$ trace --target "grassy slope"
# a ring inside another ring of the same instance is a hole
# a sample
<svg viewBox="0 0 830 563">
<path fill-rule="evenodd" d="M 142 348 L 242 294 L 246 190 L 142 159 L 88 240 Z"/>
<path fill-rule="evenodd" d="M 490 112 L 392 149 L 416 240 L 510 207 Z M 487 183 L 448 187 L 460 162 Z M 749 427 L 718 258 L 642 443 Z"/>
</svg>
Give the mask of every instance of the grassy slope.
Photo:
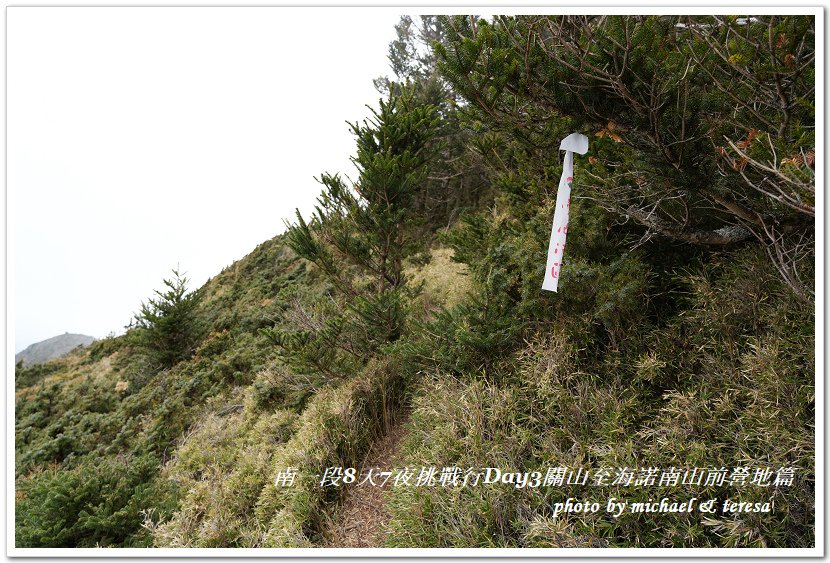
<svg viewBox="0 0 830 563">
<path fill-rule="evenodd" d="M 318 538 L 328 508 L 338 497 L 315 486 L 315 475 L 329 465 L 353 465 L 380 433 L 401 400 L 409 367 L 397 365 L 395 359 L 370 362 L 355 378 L 331 381 L 319 390 L 283 365 L 274 346 L 258 332 L 261 327 L 290 326 L 298 304 L 312 304 L 326 294 L 326 287 L 276 237 L 219 274 L 202 288 L 204 297 L 197 314 L 208 330 L 192 358 L 158 374 L 124 337 L 102 341 L 70 357 L 19 375 L 21 380 L 34 383 L 17 391 L 16 415 L 17 519 L 17 546 L 279 546 L 312 545 Z M 440 304 L 460 299 L 464 285 L 461 265 L 450 263 L 446 251 L 438 250 L 420 270 L 410 267 L 414 284 L 423 286 L 423 294 L 412 303 L 416 315 L 426 315 Z M 303 471 L 294 488 L 277 489 L 271 484 L 277 469 L 295 466 Z M 455 280 L 452 295 L 443 295 L 442 282 Z"/>
<path fill-rule="evenodd" d="M 200 316 L 210 328 L 193 358 L 157 375 L 121 338 L 101 343 L 52 365 L 16 394 L 17 545 L 267 546 L 316 546 L 338 493 L 317 486 L 317 475 L 330 465 L 355 466 L 403 400 L 412 403 L 411 432 L 401 452 L 407 466 L 496 466 L 515 470 L 563 465 L 614 469 L 619 466 L 794 465 L 800 469 L 795 486 L 786 490 L 707 488 L 695 494 L 745 500 L 776 499 L 775 515 L 718 515 L 705 521 L 697 516 L 550 516 L 550 503 L 587 493 L 580 487 L 523 491 L 507 485 L 462 489 L 395 489 L 386 543 L 392 546 L 438 546 L 758 545 L 809 546 L 813 541 L 813 310 L 796 302 L 765 267 L 765 258 L 752 248 L 725 254 L 707 266 L 678 273 L 679 296 L 670 316 L 637 326 L 595 325 L 582 316 L 563 317 L 491 358 L 499 377 L 458 362 L 421 362 L 448 339 L 466 342 L 477 329 L 466 320 L 447 328 L 435 307 L 463 303 L 480 288 L 470 285 L 462 266 L 449 261 L 449 249 L 433 250 L 429 261 L 409 267 L 410 280 L 424 289 L 411 305 L 412 316 L 429 323 L 427 332 L 411 334 L 352 378 L 312 389 L 282 364 L 275 349 L 257 329 L 291 322 L 291 303 L 312 303 L 327 288 L 275 238 L 206 283 Z M 301 469 L 295 487 L 279 488 L 271 484 L 277 471 L 287 466 Z M 607 486 L 594 496 L 647 500 L 648 492 Z M 659 493 L 687 497 L 685 488 Z"/>
<path fill-rule="evenodd" d="M 814 542 L 814 311 L 796 300 L 769 269 L 761 249 L 750 248 L 721 255 L 708 266 L 684 272 L 677 281 L 683 295 L 674 315 L 660 323 L 631 325 L 617 345 L 585 342 L 593 328 L 572 315 L 544 328 L 504 359 L 506 367 L 496 381 L 479 371 L 452 375 L 437 370 L 423 380 L 414 399 L 411 432 L 402 450 L 406 466 L 499 467 L 506 471 L 529 471 L 549 467 L 608 469 L 612 480 L 619 467 L 728 467 L 797 467 L 797 477 L 793 487 L 718 486 L 689 487 L 567 486 L 520 490 L 508 484 L 467 487 L 396 488 L 387 545 L 397 547 L 447 547 L 746 546 L 811 546 Z M 605 503 L 610 496 L 636 502 L 664 496 L 682 501 L 692 497 L 758 502 L 775 500 L 774 514 L 626 514 L 616 520 L 605 513 L 551 517 L 551 505 L 571 497 Z"/>
<path fill-rule="evenodd" d="M 298 400 L 261 381 L 255 382 L 255 375 L 276 366 L 276 352 L 258 333 L 258 329 L 281 321 L 288 295 L 301 297 L 316 287 L 305 269 L 277 238 L 267 242 L 208 282 L 203 289 L 205 297 L 197 314 L 208 329 L 193 358 L 159 374 L 140 354 L 130 348 L 125 337 L 102 341 L 69 358 L 48 365 L 54 372 L 27 377 L 36 383 L 16 392 L 17 545 L 148 545 L 151 541 L 142 511 L 148 515 L 147 522 L 168 517 L 180 501 L 182 492 L 177 483 L 159 476 L 159 468 L 166 463 L 194 424 L 241 402 L 245 389 L 259 407 Z M 72 486 L 76 480 L 90 483 L 80 491 Z M 120 472 L 107 471 L 107 464 L 128 468 Z M 295 412 L 300 404 L 289 404 L 287 412 Z M 118 494 L 101 492 L 101 488 L 117 490 Z"/>
</svg>

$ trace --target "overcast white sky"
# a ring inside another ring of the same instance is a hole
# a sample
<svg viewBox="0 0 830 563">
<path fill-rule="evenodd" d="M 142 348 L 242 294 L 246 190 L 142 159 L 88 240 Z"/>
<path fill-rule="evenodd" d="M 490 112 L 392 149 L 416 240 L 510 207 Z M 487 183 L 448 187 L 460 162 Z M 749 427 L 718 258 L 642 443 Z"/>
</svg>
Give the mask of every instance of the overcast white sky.
<svg viewBox="0 0 830 563">
<path fill-rule="evenodd" d="M 30 344 L 67 331 L 100 337 L 121 332 L 135 311 L 178 263 L 189 275 L 193 289 L 282 230 L 284 221 L 297 206 L 307 215 L 320 189 L 313 177 L 324 171 L 350 173 L 354 143 L 346 122 L 367 116 L 366 104 L 377 105 L 378 96 L 371 79 L 389 72 L 386 54 L 402 9 L 174 8 L 23 8 L 7 8 L 7 171 L 9 235 L 9 313 L 13 314 L 16 352 Z"/>
</svg>

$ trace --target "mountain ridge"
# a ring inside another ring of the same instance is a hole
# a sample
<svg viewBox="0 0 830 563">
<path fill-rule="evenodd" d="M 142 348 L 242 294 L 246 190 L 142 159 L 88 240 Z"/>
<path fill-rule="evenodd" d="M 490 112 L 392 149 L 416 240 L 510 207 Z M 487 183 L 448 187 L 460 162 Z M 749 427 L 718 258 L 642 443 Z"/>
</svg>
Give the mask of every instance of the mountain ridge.
<svg viewBox="0 0 830 563">
<path fill-rule="evenodd" d="M 79 346 L 85 347 L 97 340 L 94 337 L 82 334 L 65 332 L 64 334 L 55 336 L 32 344 L 28 346 L 23 350 L 15 354 L 15 365 L 22 361 L 24 367 L 28 367 L 38 364 L 44 363 L 62 357 Z"/>
</svg>

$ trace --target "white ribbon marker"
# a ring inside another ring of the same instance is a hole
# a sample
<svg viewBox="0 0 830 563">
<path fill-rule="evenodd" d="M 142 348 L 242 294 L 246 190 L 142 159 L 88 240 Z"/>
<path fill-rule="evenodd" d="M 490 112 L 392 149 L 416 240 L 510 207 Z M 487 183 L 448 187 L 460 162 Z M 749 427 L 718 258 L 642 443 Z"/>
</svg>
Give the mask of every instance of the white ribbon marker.
<svg viewBox="0 0 830 563">
<path fill-rule="evenodd" d="M 542 289 L 556 292 L 560 275 L 568 225 L 571 187 L 573 180 L 573 153 L 585 154 L 588 149 L 588 139 L 584 134 L 573 133 L 561 141 L 560 150 L 566 151 L 563 164 L 563 169 L 557 193 L 556 204 L 547 258 L 547 262 Z"/>
</svg>

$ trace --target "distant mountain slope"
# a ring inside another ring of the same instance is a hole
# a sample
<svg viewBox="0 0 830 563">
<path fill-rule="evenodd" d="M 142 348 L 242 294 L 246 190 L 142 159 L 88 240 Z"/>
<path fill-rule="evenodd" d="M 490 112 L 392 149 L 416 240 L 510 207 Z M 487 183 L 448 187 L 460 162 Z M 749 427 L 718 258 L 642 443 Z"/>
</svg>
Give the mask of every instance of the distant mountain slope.
<svg viewBox="0 0 830 563">
<path fill-rule="evenodd" d="M 60 357 L 64 355 L 79 346 L 86 346 L 95 341 L 94 337 L 86 335 L 65 333 L 28 346 L 27 348 L 15 355 L 15 362 L 16 364 L 22 360 L 24 366 L 31 366 L 35 364 L 43 363 Z"/>
</svg>

